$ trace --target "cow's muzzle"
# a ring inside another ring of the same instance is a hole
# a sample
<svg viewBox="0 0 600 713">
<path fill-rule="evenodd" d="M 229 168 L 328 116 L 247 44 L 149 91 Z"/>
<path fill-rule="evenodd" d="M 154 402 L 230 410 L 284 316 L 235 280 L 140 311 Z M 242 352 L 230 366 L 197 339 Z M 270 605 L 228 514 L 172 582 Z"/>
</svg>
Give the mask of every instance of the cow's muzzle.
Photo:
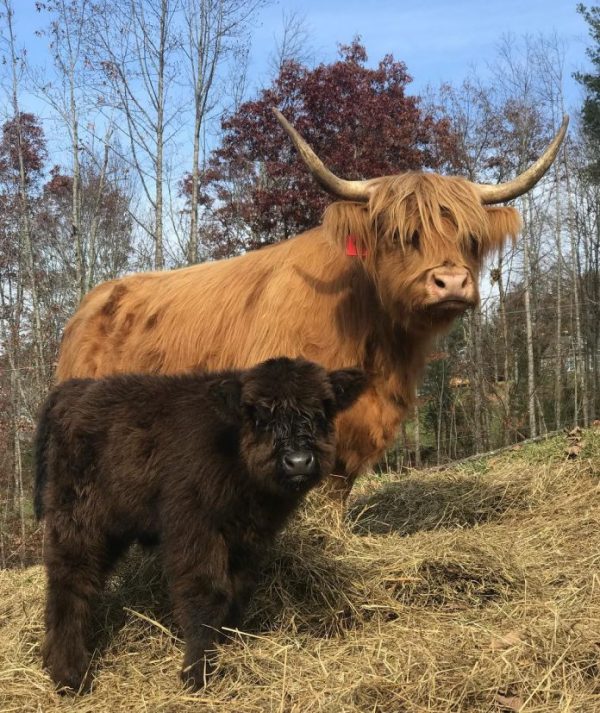
<svg viewBox="0 0 600 713">
<path fill-rule="evenodd" d="M 430 301 L 429 306 L 444 309 L 462 311 L 474 306 L 477 300 L 475 284 L 470 272 L 465 268 L 442 266 L 431 270 L 427 277 L 426 288 Z"/>
</svg>

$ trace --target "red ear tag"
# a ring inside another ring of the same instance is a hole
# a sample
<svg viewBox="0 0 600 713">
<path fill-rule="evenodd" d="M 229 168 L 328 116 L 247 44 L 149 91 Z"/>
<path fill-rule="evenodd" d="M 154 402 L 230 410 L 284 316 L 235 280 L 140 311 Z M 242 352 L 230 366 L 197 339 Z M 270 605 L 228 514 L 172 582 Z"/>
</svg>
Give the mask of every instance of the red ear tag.
<svg viewBox="0 0 600 713">
<path fill-rule="evenodd" d="M 365 247 L 359 252 L 356 242 L 356 237 L 350 234 L 346 237 L 346 254 L 349 256 L 357 256 L 366 257 L 367 255 L 367 251 Z"/>
</svg>

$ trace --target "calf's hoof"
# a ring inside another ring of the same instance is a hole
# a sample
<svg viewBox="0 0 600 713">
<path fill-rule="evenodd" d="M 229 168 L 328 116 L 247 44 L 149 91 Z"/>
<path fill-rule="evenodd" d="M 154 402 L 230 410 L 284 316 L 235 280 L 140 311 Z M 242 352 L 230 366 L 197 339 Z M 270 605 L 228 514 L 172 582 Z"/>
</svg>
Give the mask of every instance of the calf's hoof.
<svg viewBox="0 0 600 713">
<path fill-rule="evenodd" d="M 184 664 L 181 673 L 181 679 L 184 685 L 188 690 L 195 691 L 199 691 L 204 687 L 215 667 L 206 657 L 189 665 Z"/>
<path fill-rule="evenodd" d="M 77 656 L 72 650 L 68 653 L 46 650 L 43 657 L 44 664 L 57 688 L 59 693 L 70 693 L 87 692 L 89 689 L 89 681 L 87 675 L 90 658 L 88 654 Z"/>
</svg>

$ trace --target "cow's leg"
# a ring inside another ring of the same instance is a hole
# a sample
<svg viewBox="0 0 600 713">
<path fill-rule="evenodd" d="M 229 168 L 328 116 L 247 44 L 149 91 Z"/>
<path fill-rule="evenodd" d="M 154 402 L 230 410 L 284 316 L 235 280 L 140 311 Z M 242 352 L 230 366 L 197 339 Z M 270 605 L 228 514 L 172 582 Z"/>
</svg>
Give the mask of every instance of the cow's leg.
<svg viewBox="0 0 600 713">
<path fill-rule="evenodd" d="M 354 406 L 340 415 L 337 422 L 337 459 L 332 476 L 327 479 L 327 491 L 332 500 L 340 504 L 340 509 L 344 506 L 357 478 L 382 457 L 388 448 L 393 445 L 399 425 L 406 414 L 406 408 L 398 403 L 383 399 L 374 392 L 369 395 L 365 393 Z"/>
<path fill-rule="evenodd" d="M 329 476 L 324 484 L 324 489 L 327 495 L 331 500 L 335 504 L 342 510 L 345 505 L 357 476 L 357 474 L 350 476 L 343 474 L 334 473 Z"/>
<path fill-rule="evenodd" d="M 355 481 L 362 471 L 362 468 L 358 467 L 351 470 L 342 460 L 338 459 L 333 472 L 326 480 L 324 484 L 324 490 L 327 495 L 334 503 L 338 505 L 340 510 L 344 508 Z"/>
<path fill-rule="evenodd" d="M 53 680 L 60 687 L 66 687 L 76 690 L 82 688 L 91 657 L 90 646 L 92 607 L 96 596 L 103 586 L 112 559 L 105 545 L 90 538 L 90 533 L 84 538 L 82 533 L 74 533 L 71 537 L 50 527 L 45 552 L 45 561 L 47 572 L 47 592 L 45 617 L 46 635 L 42 649 L 44 664 L 48 669 Z"/>
<path fill-rule="evenodd" d="M 197 690 L 205 684 L 205 677 L 214 667 L 208 652 L 213 649 L 222 636 L 221 628 L 225 622 L 233 599 L 232 585 L 228 572 L 228 551 L 222 537 L 215 533 L 189 531 L 168 534 L 165 540 L 165 562 L 175 615 L 183 630 L 186 644 L 181 677 L 184 683 L 193 690 Z M 181 517 L 180 523 L 187 520 Z"/>
</svg>

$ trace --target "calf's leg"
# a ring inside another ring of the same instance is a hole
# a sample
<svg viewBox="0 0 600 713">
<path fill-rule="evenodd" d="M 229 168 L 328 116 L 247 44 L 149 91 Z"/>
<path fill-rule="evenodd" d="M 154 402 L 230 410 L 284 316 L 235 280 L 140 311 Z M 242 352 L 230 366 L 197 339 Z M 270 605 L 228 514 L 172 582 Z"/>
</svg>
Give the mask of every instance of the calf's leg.
<svg viewBox="0 0 600 713">
<path fill-rule="evenodd" d="M 212 649 L 222 636 L 221 628 L 226 620 L 232 601 L 232 585 L 228 574 L 227 559 L 227 548 L 222 538 L 216 534 L 199 533 L 195 535 L 189 532 L 170 536 L 166 543 L 166 565 L 175 615 L 183 630 L 186 644 L 183 666 L 181 676 L 184 684 L 193 690 L 199 690 L 204 684 L 206 675 L 215 667 L 206 652 Z"/>
<path fill-rule="evenodd" d="M 258 576 L 257 573 L 261 557 L 254 552 L 249 550 L 245 552 L 245 560 L 243 565 L 239 562 L 234 563 L 230 561 L 230 574 L 232 582 L 233 595 L 230 607 L 223 625 L 230 628 L 240 628 L 243 622 L 243 618 L 251 598 L 256 588 Z"/>
<path fill-rule="evenodd" d="M 109 555 L 105 547 L 80 537 L 66 537 L 64 532 L 60 535 L 50 526 L 45 553 L 45 561 L 47 572 L 47 589 L 45 619 L 46 625 L 46 635 L 42 649 L 44 664 L 48 669 L 53 680 L 60 687 L 66 687 L 76 690 L 82 688 L 91 657 L 89 646 L 92 610 L 95 598 L 102 587 L 110 564 Z"/>
</svg>

